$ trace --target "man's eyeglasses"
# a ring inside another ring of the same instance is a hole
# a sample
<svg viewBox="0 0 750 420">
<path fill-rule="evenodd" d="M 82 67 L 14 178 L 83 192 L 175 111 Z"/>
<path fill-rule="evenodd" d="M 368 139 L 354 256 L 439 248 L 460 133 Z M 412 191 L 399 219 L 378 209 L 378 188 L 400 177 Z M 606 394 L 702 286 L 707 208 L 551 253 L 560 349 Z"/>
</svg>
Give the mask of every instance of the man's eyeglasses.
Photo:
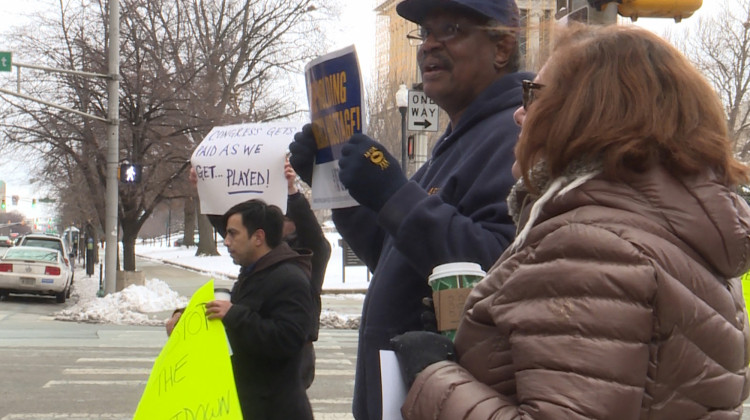
<svg viewBox="0 0 750 420">
<path fill-rule="evenodd" d="M 545 85 L 533 82 L 529 80 L 522 80 L 523 91 L 523 95 L 522 100 L 524 110 L 528 110 L 528 107 L 533 103 L 536 98 L 536 94 L 535 91 L 542 89 Z"/>
<path fill-rule="evenodd" d="M 431 28 L 422 26 L 419 28 L 409 32 L 406 36 L 412 46 L 421 46 L 429 36 L 432 35 L 435 41 L 443 43 L 453 39 L 462 34 L 467 33 L 470 28 L 475 27 L 474 25 L 467 25 L 455 23 L 445 23 L 435 28 Z"/>
</svg>

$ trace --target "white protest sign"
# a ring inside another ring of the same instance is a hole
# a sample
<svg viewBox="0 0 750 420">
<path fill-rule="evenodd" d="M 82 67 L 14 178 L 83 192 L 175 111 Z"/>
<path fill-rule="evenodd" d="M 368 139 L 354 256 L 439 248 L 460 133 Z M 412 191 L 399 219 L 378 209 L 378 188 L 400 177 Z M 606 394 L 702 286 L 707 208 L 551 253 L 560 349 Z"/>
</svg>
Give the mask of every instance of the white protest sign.
<svg viewBox="0 0 750 420">
<path fill-rule="evenodd" d="M 203 214 L 223 214 L 234 205 L 252 199 L 261 199 L 270 204 L 277 205 L 285 214 L 288 192 L 284 169 L 287 150 L 296 132 L 301 130 L 302 123 L 279 122 L 277 123 L 254 123 L 214 127 L 195 150 L 191 158 L 191 163 L 197 174 L 198 180 L 197 187 Z"/>
</svg>

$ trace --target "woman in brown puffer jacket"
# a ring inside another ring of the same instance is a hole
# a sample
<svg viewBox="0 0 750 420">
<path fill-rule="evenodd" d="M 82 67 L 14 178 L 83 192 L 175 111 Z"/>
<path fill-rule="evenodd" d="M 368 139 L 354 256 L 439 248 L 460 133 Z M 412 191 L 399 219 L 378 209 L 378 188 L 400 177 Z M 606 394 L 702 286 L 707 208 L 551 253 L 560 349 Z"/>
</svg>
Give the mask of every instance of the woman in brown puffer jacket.
<svg viewBox="0 0 750 420">
<path fill-rule="evenodd" d="M 430 360 L 414 381 L 402 410 L 405 419 L 555 419 L 740 419 L 743 401 L 748 395 L 748 321 L 738 277 L 750 266 L 750 209 L 733 191 L 738 184 L 747 181 L 748 169 L 733 158 L 722 105 L 709 85 L 679 52 L 657 36 L 639 28 L 610 26 L 598 28 L 576 26 L 562 30 L 552 55 L 533 83 L 526 83 L 524 107 L 515 114 L 522 129 L 516 151 L 516 173 L 520 178 L 508 202 L 519 225 L 518 238 L 471 293 L 454 342 L 458 362 Z M 421 352 L 400 338 L 395 338 L 397 354 L 402 364 Z"/>
</svg>

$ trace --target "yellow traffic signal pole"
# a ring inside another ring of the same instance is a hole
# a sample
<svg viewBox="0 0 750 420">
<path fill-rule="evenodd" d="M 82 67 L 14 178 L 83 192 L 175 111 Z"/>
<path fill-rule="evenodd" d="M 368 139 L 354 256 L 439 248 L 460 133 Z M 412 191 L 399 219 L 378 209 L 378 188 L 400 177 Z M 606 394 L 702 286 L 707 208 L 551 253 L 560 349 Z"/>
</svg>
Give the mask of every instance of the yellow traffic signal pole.
<svg viewBox="0 0 750 420">
<path fill-rule="evenodd" d="M 678 22 L 685 18 L 689 17 L 702 6 L 703 0 L 568 0 L 557 0 L 557 8 L 556 19 L 562 22 L 569 21 L 578 21 L 589 24 L 598 25 L 605 25 L 616 24 L 618 14 L 624 17 L 629 17 L 634 21 L 641 17 L 662 18 L 670 18 Z"/>
<path fill-rule="evenodd" d="M 672 18 L 677 22 L 689 17 L 702 6 L 702 0 L 622 0 L 622 3 L 618 7 L 619 14 L 625 17 L 629 17 L 634 21 L 641 17 L 651 17 Z"/>
</svg>

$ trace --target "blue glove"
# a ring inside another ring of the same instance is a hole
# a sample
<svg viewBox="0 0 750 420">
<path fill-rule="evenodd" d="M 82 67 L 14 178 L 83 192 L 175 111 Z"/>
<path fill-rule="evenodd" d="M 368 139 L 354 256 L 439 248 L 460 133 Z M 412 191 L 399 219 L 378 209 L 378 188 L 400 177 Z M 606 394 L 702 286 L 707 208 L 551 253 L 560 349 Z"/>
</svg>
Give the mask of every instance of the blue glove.
<svg viewBox="0 0 750 420">
<path fill-rule="evenodd" d="M 290 155 L 289 160 L 292 167 L 299 176 L 301 180 L 309 186 L 312 184 L 312 176 L 317 146 L 313 133 L 312 124 L 306 124 L 302 127 L 302 131 L 294 134 L 294 140 L 289 146 Z"/>
<path fill-rule="evenodd" d="M 339 179 L 348 190 L 350 195 L 362 205 L 378 212 L 392 195 L 404 185 L 407 181 L 396 159 L 379 143 L 362 134 L 354 134 L 342 148 L 339 163 Z"/>
<path fill-rule="evenodd" d="M 397 357 L 402 375 L 406 385 L 410 388 L 418 374 L 428 366 L 435 363 L 446 360 L 455 361 L 456 357 L 455 349 L 452 341 L 447 337 L 436 333 L 424 331 L 410 331 L 392 338 L 390 343 Z"/>
</svg>

